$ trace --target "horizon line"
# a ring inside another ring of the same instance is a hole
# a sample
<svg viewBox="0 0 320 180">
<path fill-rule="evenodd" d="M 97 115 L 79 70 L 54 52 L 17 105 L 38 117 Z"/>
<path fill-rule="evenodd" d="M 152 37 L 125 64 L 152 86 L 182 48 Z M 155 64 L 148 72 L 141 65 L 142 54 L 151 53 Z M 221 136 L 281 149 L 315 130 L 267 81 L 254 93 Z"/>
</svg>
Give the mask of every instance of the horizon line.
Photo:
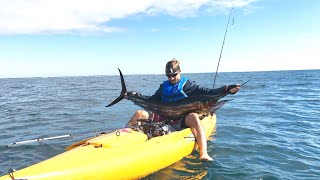
<svg viewBox="0 0 320 180">
<path fill-rule="evenodd" d="M 89 75 L 66 75 L 40 76 L 26 76 L 8 77 L 0 77 L 0 79 L 14 79 L 33 78 L 56 78 L 75 77 L 89 77 L 108 76 L 119 76 L 115 74 L 95 74 L 97 75 L 91 74 L 87 74 Z M 289 71 L 311 71 L 320 70 L 320 69 L 289 69 L 285 70 L 261 70 L 243 71 L 222 71 L 217 73 L 249 73 L 266 72 L 270 72 Z M 129 75 L 132 76 L 147 75 L 164 75 L 164 73 L 142 73 L 138 74 L 134 73 L 130 73 L 125 75 Z M 210 74 L 210 73 L 214 74 L 216 72 L 185 72 L 182 74 Z"/>
</svg>

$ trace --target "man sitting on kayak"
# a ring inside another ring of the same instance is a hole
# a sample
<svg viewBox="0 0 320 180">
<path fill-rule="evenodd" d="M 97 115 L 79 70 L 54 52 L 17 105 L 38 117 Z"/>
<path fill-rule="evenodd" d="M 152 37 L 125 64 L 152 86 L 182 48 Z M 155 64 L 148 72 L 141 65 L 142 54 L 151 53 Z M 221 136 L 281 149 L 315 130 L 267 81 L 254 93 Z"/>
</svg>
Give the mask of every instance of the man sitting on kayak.
<svg viewBox="0 0 320 180">
<path fill-rule="evenodd" d="M 234 94 L 240 89 L 240 85 L 223 86 L 223 87 L 215 89 L 211 89 L 200 87 L 193 81 L 192 81 L 187 78 L 181 77 L 180 62 L 175 59 L 170 60 L 172 61 L 167 62 L 165 70 L 166 76 L 169 78 L 161 84 L 159 88 L 155 93 L 155 94 L 149 97 L 150 100 L 155 100 L 165 102 L 169 102 L 178 101 L 190 97 L 198 95 L 221 95 Z M 172 126 L 175 130 L 181 130 L 186 128 L 190 128 L 194 136 L 199 147 L 200 153 L 200 160 L 212 161 L 213 159 L 208 155 L 207 150 L 207 142 L 204 130 L 200 122 L 199 114 L 195 113 L 190 113 L 184 118 L 177 120 L 175 120 Z M 153 121 L 161 121 L 166 119 L 155 113 L 144 111 L 146 110 L 138 110 L 133 116 L 126 126 L 132 126 L 136 124 L 138 119 L 153 119 Z"/>
</svg>

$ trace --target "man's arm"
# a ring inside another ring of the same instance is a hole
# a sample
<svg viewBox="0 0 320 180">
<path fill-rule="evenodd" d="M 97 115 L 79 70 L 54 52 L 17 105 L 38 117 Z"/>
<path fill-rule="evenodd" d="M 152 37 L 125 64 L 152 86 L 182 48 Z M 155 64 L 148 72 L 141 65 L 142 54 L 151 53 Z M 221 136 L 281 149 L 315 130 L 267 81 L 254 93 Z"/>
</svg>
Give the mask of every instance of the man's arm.
<svg viewBox="0 0 320 180">
<path fill-rule="evenodd" d="M 211 89 L 203 87 L 198 86 L 195 82 L 196 81 L 192 81 L 188 80 L 184 87 L 184 91 L 188 96 L 201 95 L 205 94 L 208 95 L 221 95 L 234 94 L 239 90 L 240 86 L 241 85 L 230 85 L 228 86 L 226 85 L 219 88 Z"/>
</svg>

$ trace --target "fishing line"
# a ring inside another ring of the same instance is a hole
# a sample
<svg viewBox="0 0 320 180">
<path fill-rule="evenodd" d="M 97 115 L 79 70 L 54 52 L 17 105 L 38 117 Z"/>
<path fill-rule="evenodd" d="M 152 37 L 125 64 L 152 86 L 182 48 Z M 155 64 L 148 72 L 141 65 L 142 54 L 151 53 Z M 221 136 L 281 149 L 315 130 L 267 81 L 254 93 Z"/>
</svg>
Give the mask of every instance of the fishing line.
<svg viewBox="0 0 320 180">
<path fill-rule="evenodd" d="M 252 80 L 249 80 L 245 82 L 240 85 L 241 86 L 242 86 L 251 81 Z"/>
<path fill-rule="evenodd" d="M 228 27 L 229 27 L 230 19 L 234 6 L 234 4 L 233 2 L 232 8 L 231 8 L 228 20 L 227 26 L 226 28 L 224 37 L 221 50 L 220 53 L 218 64 L 216 70 L 214 81 L 213 88 L 214 88 L 216 80 L 218 70 L 221 58 L 222 52 L 223 52 L 223 48 L 224 46 L 227 33 Z M 234 24 L 234 19 L 233 22 Z"/>
</svg>

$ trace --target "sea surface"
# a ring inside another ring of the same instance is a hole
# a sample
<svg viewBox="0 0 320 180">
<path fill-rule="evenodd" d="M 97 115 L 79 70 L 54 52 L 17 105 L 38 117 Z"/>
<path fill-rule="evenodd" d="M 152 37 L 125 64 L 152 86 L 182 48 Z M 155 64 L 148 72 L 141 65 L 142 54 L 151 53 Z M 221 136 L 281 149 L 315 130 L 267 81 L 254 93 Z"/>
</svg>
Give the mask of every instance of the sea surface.
<svg viewBox="0 0 320 180">
<path fill-rule="evenodd" d="M 217 129 L 208 142 L 208 153 L 214 158 L 214 162 L 200 162 L 198 151 L 194 152 L 180 161 L 166 168 L 144 178 L 145 179 L 217 179 L 221 180 L 228 179 L 288 179 L 297 180 L 301 179 L 316 180 L 320 179 L 320 70 L 301 70 L 299 71 L 244 72 L 230 73 L 219 73 L 216 87 L 228 84 L 242 83 L 249 80 L 237 94 L 224 97 L 224 99 L 233 99 L 216 112 L 217 116 Z M 121 88 L 119 76 L 90 76 L 87 77 L 16 78 L 0 79 L 0 175 L 6 174 L 9 168 L 20 169 L 44 160 L 63 152 L 65 147 L 75 142 L 94 135 L 96 131 L 112 130 L 123 126 L 140 107 L 136 106 L 130 101 L 124 100 L 109 108 L 104 107 L 120 95 Z M 157 89 L 162 81 L 167 78 L 163 75 L 124 75 L 128 91 L 136 91 L 146 95 L 152 95 Z M 201 73 L 197 74 L 183 74 L 204 87 L 212 87 L 214 77 L 214 73 Z M 17 145 L 5 149 L 5 145 L 15 142 L 69 134 L 76 134 L 73 138 L 61 139 Z"/>
</svg>

